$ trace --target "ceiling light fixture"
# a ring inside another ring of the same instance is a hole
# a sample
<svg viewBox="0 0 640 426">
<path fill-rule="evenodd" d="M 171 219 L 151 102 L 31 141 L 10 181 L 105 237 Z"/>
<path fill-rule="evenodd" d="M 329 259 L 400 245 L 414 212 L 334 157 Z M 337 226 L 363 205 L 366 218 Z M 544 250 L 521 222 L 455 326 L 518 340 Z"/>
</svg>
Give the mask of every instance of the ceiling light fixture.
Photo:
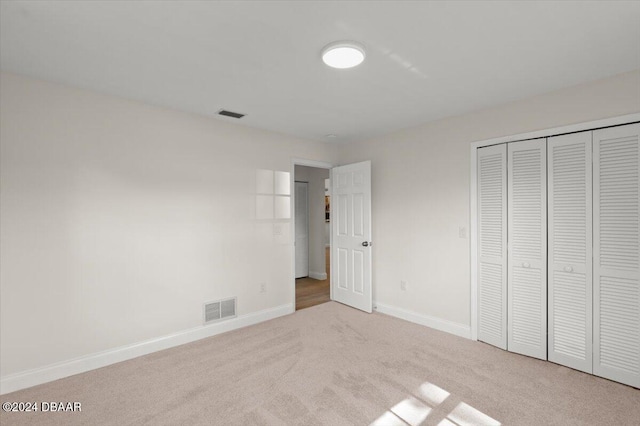
<svg viewBox="0 0 640 426">
<path fill-rule="evenodd" d="M 322 51 L 322 58 L 324 63 L 329 66 L 334 68 L 343 69 L 355 67 L 364 61 L 365 57 L 365 52 L 364 48 L 361 44 L 351 41 L 337 41 L 326 46 Z"/>
</svg>

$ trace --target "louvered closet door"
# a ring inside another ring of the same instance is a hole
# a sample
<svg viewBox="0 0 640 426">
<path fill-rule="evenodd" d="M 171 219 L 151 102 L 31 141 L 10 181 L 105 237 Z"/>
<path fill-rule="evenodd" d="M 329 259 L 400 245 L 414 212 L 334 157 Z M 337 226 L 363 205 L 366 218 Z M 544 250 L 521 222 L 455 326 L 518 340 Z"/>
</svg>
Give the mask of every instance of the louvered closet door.
<svg viewBox="0 0 640 426">
<path fill-rule="evenodd" d="M 548 269 L 548 360 L 589 373 L 592 371 L 592 174 L 591 151 L 592 131 L 548 138 Z"/>
<path fill-rule="evenodd" d="M 477 150 L 478 216 L 478 339 L 503 349 L 507 349 L 507 328 L 506 302 L 507 288 L 506 284 L 507 272 L 506 226 L 507 222 L 507 197 L 506 144 L 487 147 Z"/>
<path fill-rule="evenodd" d="M 514 352 L 542 359 L 547 359 L 547 297 L 546 250 L 547 246 L 546 227 L 547 208 L 546 203 L 546 139 L 508 143 L 508 249 L 508 308 L 508 350 Z"/>
<path fill-rule="evenodd" d="M 593 370 L 594 374 L 640 388 L 640 312 L 639 203 L 640 197 L 639 160 L 639 146 L 640 124 L 634 124 L 593 131 L 594 155 L 594 361 Z"/>
</svg>

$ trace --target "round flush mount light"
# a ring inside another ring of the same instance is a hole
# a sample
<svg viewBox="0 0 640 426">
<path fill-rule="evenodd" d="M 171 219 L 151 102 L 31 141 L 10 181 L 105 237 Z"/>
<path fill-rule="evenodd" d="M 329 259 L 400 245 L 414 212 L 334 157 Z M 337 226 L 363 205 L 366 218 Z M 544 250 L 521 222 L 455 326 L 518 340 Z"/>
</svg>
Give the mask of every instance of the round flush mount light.
<svg viewBox="0 0 640 426">
<path fill-rule="evenodd" d="M 322 58 L 324 63 L 329 66 L 334 68 L 343 69 L 351 68 L 356 66 L 363 62 L 365 58 L 365 52 L 364 48 L 361 44 L 351 41 L 339 41 L 327 45 L 322 51 Z"/>
</svg>

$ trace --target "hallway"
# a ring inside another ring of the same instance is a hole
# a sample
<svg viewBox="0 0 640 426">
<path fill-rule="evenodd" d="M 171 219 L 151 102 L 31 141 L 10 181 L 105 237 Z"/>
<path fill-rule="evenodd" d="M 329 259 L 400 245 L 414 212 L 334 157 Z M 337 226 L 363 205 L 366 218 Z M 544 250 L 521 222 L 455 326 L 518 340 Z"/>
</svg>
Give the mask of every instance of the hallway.
<svg viewBox="0 0 640 426">
<path fill-rule="evenodd" d="M 321 304 L 330 301 L 330 249 L 328 246 L 325 253 L 327 280 L 318 280 L 307 277 L 296 279 L 296 310 L 302 309 Z"/>
</svg>

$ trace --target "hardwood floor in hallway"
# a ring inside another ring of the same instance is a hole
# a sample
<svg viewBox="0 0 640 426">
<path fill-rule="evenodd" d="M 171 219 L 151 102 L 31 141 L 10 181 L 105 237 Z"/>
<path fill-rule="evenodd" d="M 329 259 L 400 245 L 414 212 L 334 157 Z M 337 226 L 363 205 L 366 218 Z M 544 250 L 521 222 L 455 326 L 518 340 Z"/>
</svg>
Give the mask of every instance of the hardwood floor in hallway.
<svg viewBox="0 0 640 426">
<path fill-rule="evenodd" d="M 325 255 L 327 279 L 325 280 L 318 280 L 307 277 L 296 279 L 296 310 L 302 309 L 321 304 L 330 301 L 330 250 L 327 246 Z"/>
</svg>

